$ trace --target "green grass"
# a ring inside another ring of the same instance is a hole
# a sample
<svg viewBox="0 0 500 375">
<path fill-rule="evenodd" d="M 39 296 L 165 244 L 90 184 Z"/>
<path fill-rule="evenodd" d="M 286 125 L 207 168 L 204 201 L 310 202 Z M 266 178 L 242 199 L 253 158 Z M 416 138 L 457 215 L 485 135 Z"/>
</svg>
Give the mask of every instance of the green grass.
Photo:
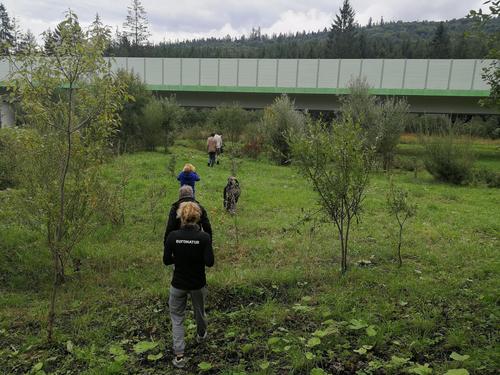
<svg viewBox="0 0 500 375">
<path fill-rule="evenodd" d="M 319 217 L 297 226 L 306 213 L 318 210 L 316 194 L 294 168 L 274 166 L 264 161 L 242 159 L 238 173 L 242 194 L 235 219 L 222 209 L 222 191 L 231 170 L 226 155 L 219 166 L 207 168 L 205 153 L 180 145 L 171 149 L 177 156 L 179 171 L 184 162 L 193 162 L 202 179 L 196 186 L 197 199 L 206 207 L 213 226 L 216 265 L 208 271 L 208 309 L 210 341 L 202 346 L 195 343 L 192 313 L 186 316 L 188 367 L 183 373 L 214 373 L 307 374 L 317 366 L 332 374 L 399 374 L 427 362 L 437 375 L 454 368 L 466 368 L 472 374 L 495 374 L 500 362 L 498 347 L 498 325 L 500 190 L 483 187 L 459 187 L 434 182 L 428 174 L 396 173 L 395 182 L 409 189 L 418 206 L 417 216 L 406 227 L 403 248 L 403 267 L 398 270 L 395 255 L 397 224 L 385 209 L 386 176 L 373 174 L 360 223 L 354 227 L 349 257 L 350 269 L 343 278 L 339 273 L 339 245 L 334 227 Z M 143 153 L 122 156 L 108 167 L 107 178 L 119 180 L 120 164 L 129 166 L 132 178 L 127 188 L 124 226 L 101 225 L 74 250 L 82 262 L 80 272 L 68 267 L 68 281 L 60 288 L 55 345 L 45 343 L 45 326 L 50 286 L 50 260 L 42 240 L 26 229 L 0 223 L 0 269 L 3 273 L 0 300 L 0 373 L 25 373 L 41 362 L 46 373 L 118 374 L 122 373 L 173 374 L 167 299 L 171 270 L 161 264 L 163 231 L 170 203 L 177 199 L 178 182 L 166 172 L 169 154 Z M 156 212 L 148 211 L 147 189 L 155 184 L 163 184 L 168 191 Z M 499 170 L 500 160 L 495 145 L 484 145 L 490 167 Z M 136 354 L 132 348 L 140 341 L 156 341 L 158 346 L 146 354 Z M 127 357 L 118 358 L 109 351 L 112 345 L 122 347 Z M 452 352 L 471 356 L 463 363 L 449 358 Z M 163 359 L 147 360 L 147 354 L 165 353 Z M 197 365 L 204 361 L 213 368 L 204 372 Z M 153 221 L 157 223 L 158 230 L 153 234 Z M 363 354 L 363 345 L 372 346 Z M 410 146 L 402 145 L 403 154 Z M 320 343 L 309 340 L 318 336 Z"/>
</svg>

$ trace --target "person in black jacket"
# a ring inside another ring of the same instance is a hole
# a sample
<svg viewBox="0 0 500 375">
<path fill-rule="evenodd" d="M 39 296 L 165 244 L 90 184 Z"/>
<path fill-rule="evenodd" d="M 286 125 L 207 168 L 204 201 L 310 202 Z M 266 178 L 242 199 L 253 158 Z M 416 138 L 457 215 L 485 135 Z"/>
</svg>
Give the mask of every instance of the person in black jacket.
<svg viewBox="0 0 500 375">
<path fill-rule="evenodd" d="M 209 234 L 212 239 L 212 230 L 210 222 L 206 211 L 201 204 L 194 199 L 193 195 L 194 193 L 192 188 L 188 185 L 183 185 L 179 190 L 179 200 L 172 204 L 169 215 L 165 233 L 164 238 L 164 244 L 170 232 L 180 229 L 181 225 L 181 220 L 177 216 L 177 212 L 181 203 L 186 202 L 192 202 L 197 203 L 201 210 L 201 215 L 199 224 L 201 228 L 201 230 Z"/>
<path fill-rule="evenodd" d="M 175 356 L 172 362 L 175 367 L 180 368 L 185 367 L 184 348 L 185 350 L 184 329 L 183 325 L 187 300 L 187 296 L 190 294 L 197 327 L 197 341 L 201 342 L 207 338 L 207 324 L 204 306 L 207 295 L 205 266 L 210 267 L 214 265 L 214 257 L 210 235 L 200 230 L 199 224 L 202 212 L 200 206 L 195 202 L 181 202 L 177 212 L 181 222 L 181 229 L 172 231 L 167 237 L 164 244 L 163 264 L 168 265 L 175 265 L 169 293 L 169 307 L 172 324 L 173 346 Z"/>
</svg>

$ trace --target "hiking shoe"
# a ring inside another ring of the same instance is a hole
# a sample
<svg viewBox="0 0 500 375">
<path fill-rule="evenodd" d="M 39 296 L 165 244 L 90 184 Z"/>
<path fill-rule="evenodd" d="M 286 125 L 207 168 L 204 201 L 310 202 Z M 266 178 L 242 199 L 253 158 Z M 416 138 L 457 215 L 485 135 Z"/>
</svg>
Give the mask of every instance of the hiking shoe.
<svg viewBox="0 0 500 375">
<path fill-rule="evenodd" d="M 172 361 L 173 366 L 177 368 L 184 368 L 186 363 L 185 357 L 182 355 L 176 355 Z"/>
<path fill-rule="evenodd" d="M 205 341 L 207 338 L 207 332 L 205 332 L 203 336 L 197 335 L 196 339 L 197 343 L 201 343 Z"/>
</svg>

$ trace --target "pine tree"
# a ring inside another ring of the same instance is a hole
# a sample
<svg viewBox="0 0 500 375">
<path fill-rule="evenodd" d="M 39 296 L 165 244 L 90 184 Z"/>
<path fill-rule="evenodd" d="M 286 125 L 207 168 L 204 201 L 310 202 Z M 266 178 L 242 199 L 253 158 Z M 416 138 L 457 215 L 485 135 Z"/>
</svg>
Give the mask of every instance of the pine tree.
<svg viewBox="0 0 500 375">
<path fill-rule="evenodd" d="M 466 59 L 468 50 L 467 45 L 466 36 L 465 32 L 464 32 L 460 34 L 460 35 L 457 39 L 457 40 L 456 44 L 454 48 L 453 57 L 457 59 Z"/>
<path fill-rule="evenodd" d="M 450 58 L 451 49 L 451 45 L 450 38 L 445 27 L 444 22 L 440 22 L 437 28 L 432 40 L 430 44 L 430 58 L 445 59 Z"/>
<path fill-rule="evenodd" d="M 331 26 L 328 37 L 328 48 L 330 57 L 337 58 L 347 58 L 358 57 L 359 55 L 356 50 L 356 42 L 355 44 L 356 35 L 355 12 L 350 4 L 349 0 L 344 0 L 343 6 L 339 10 L 340 14 L 337 14 Z"/>
<path fill-rule="evenodd" d="M 73 12 L 70 9 L 67 13 L 67 19 L 59 23 L 54 31 L 48 30 L 43 33 L 44 39 L 44 48 L 45 54 L 49 55 L 53 55 L 56 47 L 62 45 L 62 44 L 67 45 L 80 43 L 84 35 L 84 34 L 79 23 L 78 16 Z M 67 30 L 72 30 L 72 32 L 68 34 Z M 72 38 L 66 41 L 65 38 Z"/>
<path fill-rule="evenodd" d="M 11 24 L 12 28 L 12 40 L 11 44 L 13 51 L 17 52 L 18 51 L 22 36 L 23 36 L 22 33 L 19 20 L 15 17 L 13 17 L 12 20 Z"/>
<path fill-rule="evenodd" d="M 0 40 L 1 46 L 0 46 L 2 54 L 8 54 L 9 49 L 12 45 L 13 39 L 13 30 L 11 21 L 6 9 L 4 5 L 0 2 Z"/>
<path fill-rule="evenodd" d="M 37 51 L 39 47 L 37 43 L 36 37 L 30 29 L 28 29 L 25 33 L 21 35 L 20 39 L 18 44 L 17 53 L 24 54 L 28 55 Z"/>
<path fill-rule="evenodd" d="M 124 30 L 125 28 L 124 34 L 130 41 L 131 39 L 133 45 L 136 46 L 147 44 L 148 38 L 151 34 L 149 30 L 149 23 L 147 17 L 146 12 L 143 6 L 139 0 L 132 0 L 131 4 L 128 8 L 128 14 L 125 23 L 123 24 Z"/>
</svg>

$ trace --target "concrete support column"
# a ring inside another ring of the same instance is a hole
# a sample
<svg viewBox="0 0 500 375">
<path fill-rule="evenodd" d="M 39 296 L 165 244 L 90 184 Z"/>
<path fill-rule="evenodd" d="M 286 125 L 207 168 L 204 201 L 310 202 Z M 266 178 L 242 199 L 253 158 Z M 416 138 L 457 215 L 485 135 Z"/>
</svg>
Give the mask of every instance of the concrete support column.
<svg viewBox="0 0 500 375">
<path fill-rule="evenodd" d="M 7 128 L 14 127 L 15 125 L 15 117 L 13 105 L 5 101 L 1 101 L 0 104 L 0 127 L 3 128 Z"/>
</svg>

